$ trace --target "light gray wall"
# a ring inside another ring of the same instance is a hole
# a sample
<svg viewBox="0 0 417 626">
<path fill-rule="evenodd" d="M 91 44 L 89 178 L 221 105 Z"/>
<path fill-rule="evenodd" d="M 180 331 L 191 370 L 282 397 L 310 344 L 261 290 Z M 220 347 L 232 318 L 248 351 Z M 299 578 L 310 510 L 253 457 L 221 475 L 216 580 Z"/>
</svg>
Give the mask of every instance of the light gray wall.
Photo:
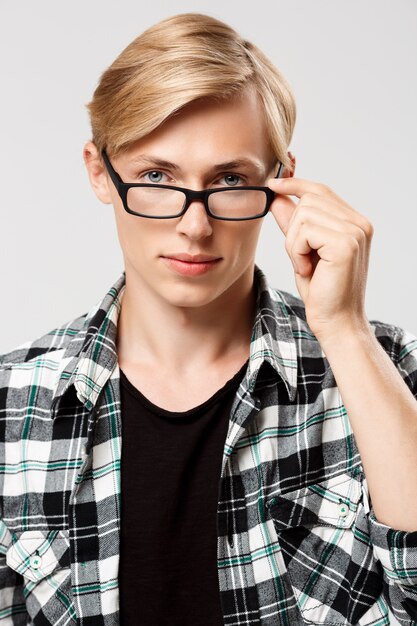
<svg viewBox="0 0 417 626">
<path fill-rule="evenodd" d="M 416 256 L 417 89 L 417 4 L 412 0 L 337 0 L 258 1 L 254 3 L 207 1 L 152 2 L 95 0 L 64 3 L 47 0 L 2 1 L 0 8 L 0 71 L 2 96 L 0 101 L 1 257 L 2 316 L 0 354 L 87 311 L 103 295 L 124 269 L 111 206 L 100 204 L 90 188 L 82 159 L 82 146 L 90 137 L 86 105 L 102 72 L 133 38 L 158 20 L 177 13 L 199 11 L 224 20 L 263 49 L 286 76 L 294 90 L 298 107 L 298 119 L 291 150 L 297 157 L 297 177 L 324 182 L 372 222 L 375 228 L 368 279 L 366 307 L 368 318 L 397 324 L 417 334 Z M 284 236 L 270 214 L 264 221 L 256 260 L 274 286 L 298 294 L 289 257 L 284 248 Z"/>
</svg>

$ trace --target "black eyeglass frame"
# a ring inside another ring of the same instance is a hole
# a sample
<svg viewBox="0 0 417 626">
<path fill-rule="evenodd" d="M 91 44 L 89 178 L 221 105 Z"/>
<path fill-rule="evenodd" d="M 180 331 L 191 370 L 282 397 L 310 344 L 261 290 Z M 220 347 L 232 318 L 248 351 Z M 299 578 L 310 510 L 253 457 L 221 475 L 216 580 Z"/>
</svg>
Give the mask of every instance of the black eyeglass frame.
<svg viewBox="0 0 417 626">
<path fill-rule="evenodd" d="M 241 186 L 230 188 L 220 188 L 200 190 L 199 191 L 171 185 L 146 183 L 125 183 L 113 167 L 109 159 L 105 149 L 101 151 L 102 157 L 110 176 L 121 199 L 125 210 L 132 215 L 154 219 L 171 219 L 179 217 L 185 214 L 192 201 L 197 200 L 202 200 L 208 215 L 215 219 L 230 221 L 237 221 L 258 219 L 266 215 L 275 196 L 275 192 L 268 187 L 260 186 Z M 168 216 L 152 216 L 139 213 L 130 209 L 127 204 L 127 195 L 130 187 L 160 187 L 183 192 L 185 195 L 185 202 L 180 212 L 174 215 Z M 265 192 L 267 197 L 266 206 L 263 212 L 255 216 L 240 218 L 226 218 L 215 215 L 210 211 L 208 204 L 208 196 L 214 193 L 223 192 L 236 189 L 243 190 L 261 190 Z M 280 178 L 283 170 L 283 165 L 281 162 L 275 178 Z"/>
</svg>

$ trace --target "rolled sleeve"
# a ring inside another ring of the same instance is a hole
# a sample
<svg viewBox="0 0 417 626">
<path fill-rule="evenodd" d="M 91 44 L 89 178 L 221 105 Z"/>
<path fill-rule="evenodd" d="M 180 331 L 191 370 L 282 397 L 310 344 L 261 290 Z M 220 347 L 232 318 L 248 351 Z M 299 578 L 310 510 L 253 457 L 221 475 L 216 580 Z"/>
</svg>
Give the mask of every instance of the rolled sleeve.
<svg viewBox="0 0 417 626">
<path fill-rule="evenodd" d="M 417 399 L 417 337 L 409 331 L 399 328 L 394 340 L 396 366 L 403 379 L 416 399 Z"/>
</svg>

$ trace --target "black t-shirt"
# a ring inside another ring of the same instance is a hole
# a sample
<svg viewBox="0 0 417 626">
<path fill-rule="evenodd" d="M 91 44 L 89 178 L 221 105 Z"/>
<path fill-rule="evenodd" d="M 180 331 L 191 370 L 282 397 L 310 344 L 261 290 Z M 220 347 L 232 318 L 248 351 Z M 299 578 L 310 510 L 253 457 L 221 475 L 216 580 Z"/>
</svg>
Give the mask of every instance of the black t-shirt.
<svg viewBox="0 0 417 626">
<path fill-rule="evenodd" d="M 152 404 L 129 380 L 120 369 L 122 430 L 121 475 L 121 535 L 119 577 L 120 599 L 120 623 L 124 626 L 218 626 L 223 624 L 217 568 L 217 516 L 218 492 L 223 451 L 226 438 L 231 406 L 237 389 L 247 369 L 247 361 L 234 376 L 208 400 L 196 407 L 184 412 L 171 412 Z"/>
</svg>

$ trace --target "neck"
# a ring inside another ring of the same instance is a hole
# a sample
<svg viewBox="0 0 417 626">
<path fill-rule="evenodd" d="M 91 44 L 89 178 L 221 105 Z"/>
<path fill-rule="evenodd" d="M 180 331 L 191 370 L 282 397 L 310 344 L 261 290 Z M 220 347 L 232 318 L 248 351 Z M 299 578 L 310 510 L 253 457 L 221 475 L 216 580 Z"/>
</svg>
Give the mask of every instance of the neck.
<svg viewBox="0 0 417 626">
<path fill-rule="evenodd" d="M 229 289 L 204 306 L 187 307 L 174 305 L 164 299 L 135 273 L 126 271 L 126 285 L 123 293 L 117 332 L 117 346 L 119 365 L 124 365 L 153 367 L 169 371 L 194 372 L 196 367 L 208 367 L 241 357 L 248 358 L 256 305 L 256 295 L 254 285 L 254 267 L 252 264 Z"/>
</svg>

